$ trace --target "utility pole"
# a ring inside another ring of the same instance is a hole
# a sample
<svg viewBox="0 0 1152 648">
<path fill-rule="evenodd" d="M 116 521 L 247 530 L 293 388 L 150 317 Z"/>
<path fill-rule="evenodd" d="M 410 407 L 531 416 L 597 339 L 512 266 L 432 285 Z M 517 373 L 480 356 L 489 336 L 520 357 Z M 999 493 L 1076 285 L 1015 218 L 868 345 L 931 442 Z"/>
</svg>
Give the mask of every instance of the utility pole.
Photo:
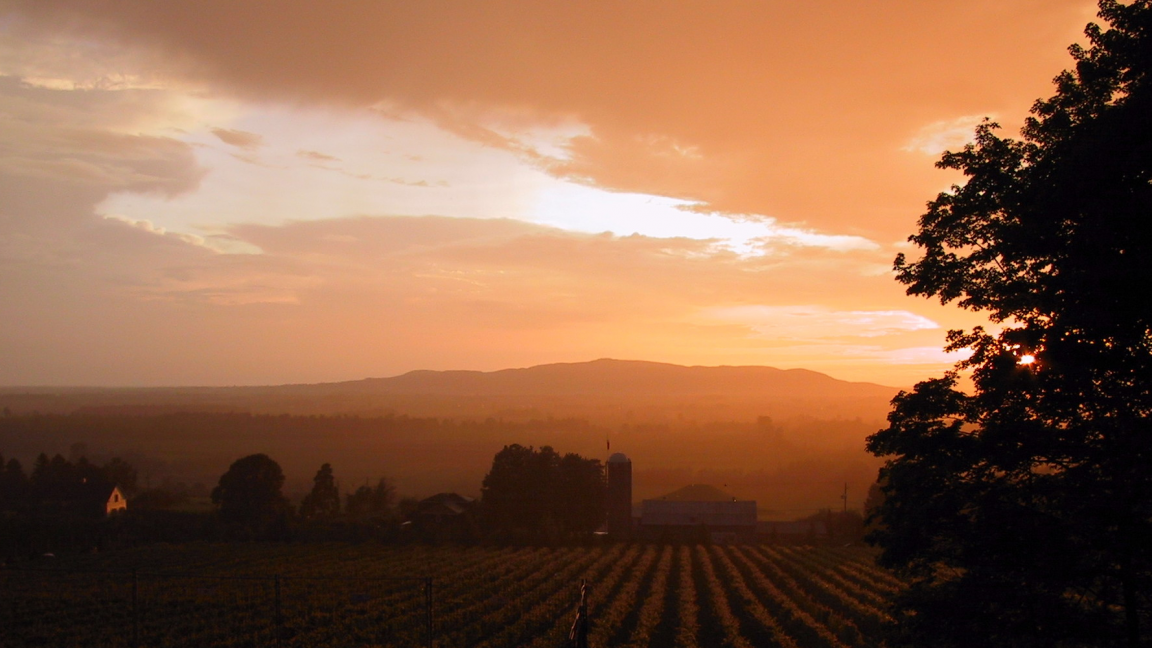
<svg viewBox="0 0 1152 648">
<path fill-rule="evenodd" d="M 843 501 L 843 512 L 845 513 L 847 512 L 848 492 L 848 485 L 849 484 L 845 483 L 843 493 L 841 497 Z"/>
</svg>

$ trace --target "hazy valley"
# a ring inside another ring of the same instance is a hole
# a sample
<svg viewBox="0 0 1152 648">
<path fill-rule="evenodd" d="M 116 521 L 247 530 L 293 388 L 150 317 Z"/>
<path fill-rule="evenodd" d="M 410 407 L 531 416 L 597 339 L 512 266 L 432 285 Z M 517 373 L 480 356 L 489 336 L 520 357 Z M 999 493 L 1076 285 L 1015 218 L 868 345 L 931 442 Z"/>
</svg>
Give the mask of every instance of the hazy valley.
<svg viewBox="0 0 1152 648">
<path fill-rule="evenodd" d="M 895 388 L 840 381 L 816 372 L 765 367 L 692 367 L 633 361 L 600 360 L 490 372 L 418 371 L 394 377 L 338 383 L 260 387 L 97 389 L 6 388 L 0 391 L 0 405 L 12 414 L 0 420 L 0 446 L 7 455 L 29 460 L 40 452 L 130 457 L 144 481 L 212 485 L 232 460 L 249 453 L 267 452 L 285 467 L 288 493 L 304 493 L 319 463 L 330 462 L 346 491 L 383 476 L 393 480 L 401 495 L 424 496 L 447 490 L 475 496 L 494 455 L 506 444 L 550 445 L 561 451 L 606 459 L 608 450 L 628 453 L 635 465 L 635 498 L 655 497 L 690 483 L 711 483 L 743 498 L 758 500 L 763 517 L 798 517 L 823 507 L 838 507 L 844 483 L 849 487 L 849 505 L 857 509 L 880 464 L 863 450 L 864 438 L 880 427 Z"/>
</svg>

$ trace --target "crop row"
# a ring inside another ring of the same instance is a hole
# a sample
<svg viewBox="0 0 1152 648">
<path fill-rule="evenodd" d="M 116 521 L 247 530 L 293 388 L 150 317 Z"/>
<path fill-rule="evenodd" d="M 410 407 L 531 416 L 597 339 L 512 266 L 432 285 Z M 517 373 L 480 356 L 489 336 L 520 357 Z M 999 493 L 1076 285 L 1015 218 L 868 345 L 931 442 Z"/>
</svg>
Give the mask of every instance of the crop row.
<svg viewBox="0 0 1152 648">
<path fill-rule="evenodd" d="M 577 609 L 581 579 L 589 580 L 590 645 L 659 648 L 719 647 L 848 648 L 879 645 L 888 620 L 887 602 L 902 584 L 876 565 L 868 549 L 753 546 L 676 546 L 633 544 L 565 548 L 409 547 L 334 545 L 211 545 L 159 547 L 58 560 L 49 572 L 0 570 L 0 646 L 111 646 L 157 646 L 426 646 L 429 612 L 436 645 L 441 648 L 562 646 Z M 425 605 L 431 583 L 432 608 Z"/>
</svg>

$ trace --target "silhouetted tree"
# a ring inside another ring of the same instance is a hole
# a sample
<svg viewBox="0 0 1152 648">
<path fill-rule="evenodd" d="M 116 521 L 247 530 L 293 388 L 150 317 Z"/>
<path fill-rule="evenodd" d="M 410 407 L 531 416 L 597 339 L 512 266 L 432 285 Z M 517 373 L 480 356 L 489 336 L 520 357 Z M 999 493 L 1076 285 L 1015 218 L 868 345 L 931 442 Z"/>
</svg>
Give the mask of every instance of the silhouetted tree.
<svg viewBox="0 0 1152 648">
<path fill-rule="evenodd" d="M 506 447 L 495 455 L 491 469 L 483 481 L 481 506 L 482 516 L 488 529 L 506 536 L 541 540 L 590 534 L 603 523 L 605 514 L 605 485 L 603 468 L 598 460 L 586 459 L 575 454 L 560 455 L 547 445 L 539 450 L 514 444 Z"/>
<path fill-rule="evenodd" d="M 217 505 L 220 518 L 238 531 L 240 536 L 257 538 L 275 536 L 285 525 L 289 509 L 288 504 L 281 491 L 285 479 L 279 464 L 264 454 L 254 454 L 235 461 L 221 478 L 211 494 L 212 502 Z"/>
<path fill-rule="evenodd" d="M 119 457 L 114 457 L 100 468 L 101 477 L 108 482 L 119 486 L 124 495 L 130 498 L 137 493 L 137 486 L 138 474 L 136 469 L 130 464 Z"/>
<path fill-rule="evenodd" d="M 41 453 L 37 458 L 29 481 L 29 485 L 33 496 L 37 501 L 52 500 L 59 500 L 67 497 L 69 492 L 79 480 L 75 467 L 60 454 L 54 455 L 50 460 L 46 454 Z"/>
<path fill-rule="evenodd" d="M 374 487 L 362 486 L 347 496 L 345 509 L 347 514 L 354 517 L 387 517 L 391 515 L 396 490 L 386 478 L 380 478 Z"/>
<path fill-rule="evenodd" d="M 48 456 L 44 453 L 40 453 L 34 462 L 33 469 L 29 479 L 36 480 L 42 479 L 44 474 L 49 470 L 50 460 Z"/>
<path fill-rule="evenodd" d="M 574 453 L 567 453 L 560 458 L 554 479 L 555 483 L 554 504 L 561 513 L 558 520 L 562 532 L 571 536 L 586 535 L 598 529 L 606 520 L 606 485 L 604 467 L 598 460 L 584 458 Z"/>
<path fill-rule="evenodd" d="M 88 461 L 85 456 L 81 456 L 74 464 L 70 462 L 70 467 L 68 468 L 69 478 L 73 480 L 78 480 L 82 482 L 97 481 L 106 481 L 104 472 L 97 466 Z"/>
<path fill-rule="evenodd" d="M 1018 141 L 999 137 L 992 122 L 978 127 L 975 144 L 944 154 L 937 166 L 963 171 L 968 181 L 931 201 L 912 240 L 924 253 L 916 262 L 898 256 L 894 266 L 909 292 L 987 313 L 1001 331 L 950 331 L 947 349 L 973 352 L 957 369 L 971 371 L 972 389 L 960 390 L 958 373 L 923 382 L 894 399 L 888 427 L 869 438 L 869 450 L 887 459 L 872 539 L 884 549 L 880 560 L 910 578 L 912 585 L 899 601 L 904 639 L 916 644 L 947 646 L 1146 646 L 1152 600 L 1152 299 L 1152 133 L 1152 4 L 1147 0 L 1124 4 L 1102 0 L 1099 15 L 1109 28 L 1088 25 L 1089 48 L 1071 47 L 1076 68 L 1055 78 L 1056 95 L 1036 103 Z"/>
<path fill-rule="evenodd" d="M 19 461 L 13 458 L 4 463 L 3 455 L 0 455 L 0 511 L 15 511 L 26 507 L 28 494 L 28 480 Z"/>
<path fill-rule="evenodd" d="M 885 480 L 879 479 L 870 485 L 863 505 L 864 513 L 864 522 L 866 534 L 879 530 L 880 526 L 880 510 L 885 500 L 885 496 L 883 490 Z"/>
<path fill-rule="evenodd" d="M 83 455 L 78 456 L 75 463 L 56 453 L 50 460 L 46 454 L 41 453 L 35 462 L 32 474 L 28 481 L 36 498 L 49 498 L 60 497 L 79 483 L 96 482 L 120 486 L 122 492 L 126 494 L 134 492 L 136 484 L 136 471 L 131 465 L 119 458 L 114 458 L 102 467 L 94 465 Z"/>
<path fill-rule="evenodd" d="M 336 485 L 332 468 L 330 464 L 326 463 L 320 467 L 314 478 L 313 488 L 301 503 L 299 513 L 302 518 L 330 517 L 339 513 L 340 507 L 340 495 Z"/>
<path fill-rule="evenodd" d="M 491 529 L 508 532 L 537 533 L 543 528 L 550 504 L 550 473 L 554 462 L 558 461 L 558 457 L 551 447 L 546 446 L 537 451 L 532 448 L 514 444 L 505 447 L 495 455 L 492 466 L 482 483 L 481 507 L 485 524 Z"/>
</svg>

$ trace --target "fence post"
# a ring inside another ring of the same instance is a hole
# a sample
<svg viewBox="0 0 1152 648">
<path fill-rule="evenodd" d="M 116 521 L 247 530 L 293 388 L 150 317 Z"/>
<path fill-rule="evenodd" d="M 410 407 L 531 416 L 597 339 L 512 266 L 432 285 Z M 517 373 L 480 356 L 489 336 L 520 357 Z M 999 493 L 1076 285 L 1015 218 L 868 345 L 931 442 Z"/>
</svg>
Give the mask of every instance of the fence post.
<svg viewBox="0 0 1152 648">
<path fill-rule="evenodd" d="M 282 623 L 281 600 L 281 580 L 280 575 L 274 575 L 274 627 L 273 642 L 276 647 L 280 645 Z"/>
<path fill-rule="evenodd" d="M 587 608 L 587 598 L 589 586 L 586 579 L 581 579 L 580 592 L 580 601 L 577 614 L 572 625 L 569 636 L 569 645 L 573 648 L 588 648 L 587 636 L 589 627 L 588 613 Z"/>
<path fill-rule="evenodd" d="M 132 642 L 131 644 L 133 648 L 138 648 L 139 644 L 139 620 L 138 597 L 138 571 L 133 568 L 132 575 L 131 606 L 132 612 Z"/>
<path fill-rule="evenodd" d="M 427 648 L 434 648 L 433 631 L 433 615 L 432 611 L 433 599 L 433 592 L 432 588 L 433 580 L 430 576 L 425 579 L 425 600 Z"/>
</svg>

